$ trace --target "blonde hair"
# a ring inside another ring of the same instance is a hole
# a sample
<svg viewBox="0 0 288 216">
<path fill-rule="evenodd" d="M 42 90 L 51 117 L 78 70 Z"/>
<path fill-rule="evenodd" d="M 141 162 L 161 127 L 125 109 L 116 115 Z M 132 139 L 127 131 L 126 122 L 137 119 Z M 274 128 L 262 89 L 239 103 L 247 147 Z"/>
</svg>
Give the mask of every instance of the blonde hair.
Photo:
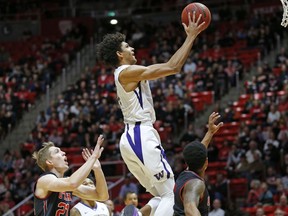
<svg viewBox="0 0 288 216">
<path fill-rule="evenodd" d="M 32 155 L 33 159 L 35 159 L 38 166 L 44 171 L 48 171 L 48 167 L 46 163 L 46 160 L 50 158 L 50 150 L 49 152 L 50 147 L 51 147 L 55 146 L 53 142 L 45 142 L 42 144 L 42 148 L 38 151 L 35 151 Z"/>
</svg>

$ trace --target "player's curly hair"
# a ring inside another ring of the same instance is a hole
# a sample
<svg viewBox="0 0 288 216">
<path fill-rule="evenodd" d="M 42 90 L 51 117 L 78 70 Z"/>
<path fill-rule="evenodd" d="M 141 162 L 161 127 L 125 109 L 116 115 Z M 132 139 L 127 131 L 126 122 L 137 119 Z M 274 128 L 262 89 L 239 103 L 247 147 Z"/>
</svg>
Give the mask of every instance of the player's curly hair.
<svg viewBox="0 0 288 216">
<path fill-rule="evenodd" d="M 118 57 L 116 53 L 117 51 L 121 51 L 121 43 L 125 41 L 126 38 L 124 34 L 117 32 L 117 33 L 105 35 L 103 41 L 97 45 L 97 54 L 98 60 L 102 62 L 107 65 L 111 66 L 116 67 L 119 65 L 119 61 Z"/>
<path fill-rule="evenodd" d="M 184 159 L 189 168 L 189 170 L 193 171 L 197 173 L 204 165 L 207 158 L 207 150 L 205 146 L 201 142 L 197 141 L 193 141 L 185 146 L 183 152 Z"/>
</svg>

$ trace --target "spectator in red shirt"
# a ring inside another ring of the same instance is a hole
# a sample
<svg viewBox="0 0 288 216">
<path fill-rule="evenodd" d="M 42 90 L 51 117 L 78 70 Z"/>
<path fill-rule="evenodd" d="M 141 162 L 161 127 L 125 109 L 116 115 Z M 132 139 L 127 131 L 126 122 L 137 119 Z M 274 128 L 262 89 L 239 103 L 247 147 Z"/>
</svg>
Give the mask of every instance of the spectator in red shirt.
<svg viewBox="0 0 288 216">
<path fill-rule="evenodd" d="M 257 179 L 255 179 L 251 181 L 250 186 L 251 187 L 248 193 L 247 204 L 248 207 L 252 207 L 256 205 L 258 202 L 259 204 L 259 197 L 261 192 L 260 188 L 261 182 Z"/>
<path fill-rule="evenodd" d="M 280 196 L 279 203 L 277 203 L 277 208 L 280 209 L 285 212 L 288 212 L 288 206 L 287 197 L 285 193 L 284 193 Z"/>
</svg>

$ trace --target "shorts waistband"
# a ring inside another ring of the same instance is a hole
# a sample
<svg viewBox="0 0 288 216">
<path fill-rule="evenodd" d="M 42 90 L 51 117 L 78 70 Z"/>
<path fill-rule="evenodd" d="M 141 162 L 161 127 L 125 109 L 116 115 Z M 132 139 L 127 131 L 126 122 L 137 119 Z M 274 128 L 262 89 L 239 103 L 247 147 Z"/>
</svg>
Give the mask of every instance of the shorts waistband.
<svg viewBox="0 0 288 216">
<path fill-rule="evenodd" d="M 131 125 L 140 125 L 153 126 L 153 123 L 151 122 L 143 122 L 139 121 L 137 122 L 127 122 L 124 124 L 128 125 L 126 124 Z"/>
</svg>

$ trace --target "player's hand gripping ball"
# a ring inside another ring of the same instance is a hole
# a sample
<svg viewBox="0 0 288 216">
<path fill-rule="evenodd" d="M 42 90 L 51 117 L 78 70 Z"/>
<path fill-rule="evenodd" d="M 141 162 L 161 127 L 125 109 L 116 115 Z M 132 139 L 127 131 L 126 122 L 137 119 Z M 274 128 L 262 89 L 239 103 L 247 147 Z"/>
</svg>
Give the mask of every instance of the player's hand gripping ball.
<svg viewBox="0 0 288 216">
<path fill-rule="evenodd" d="M 204 4 L 196 2 L 195 2 L 187 5 L 183 10 L 181 16 L 182 23 L 184 23 L 188 26 L 189 25 L 189 21 L 188 14 L 190 11 L 191 20 L 193 20 L 193 13 L 195 10 L 195 15 L 196 21 L 201 13 L 202 15 L 202 16 L 199 23 L 200 24 L 205 21 L 205 24 L 202 26 L 201 31 L 205 30 L 210 24 L 211 20 L 211 14 L 209 9 Z"/>
</svg>

